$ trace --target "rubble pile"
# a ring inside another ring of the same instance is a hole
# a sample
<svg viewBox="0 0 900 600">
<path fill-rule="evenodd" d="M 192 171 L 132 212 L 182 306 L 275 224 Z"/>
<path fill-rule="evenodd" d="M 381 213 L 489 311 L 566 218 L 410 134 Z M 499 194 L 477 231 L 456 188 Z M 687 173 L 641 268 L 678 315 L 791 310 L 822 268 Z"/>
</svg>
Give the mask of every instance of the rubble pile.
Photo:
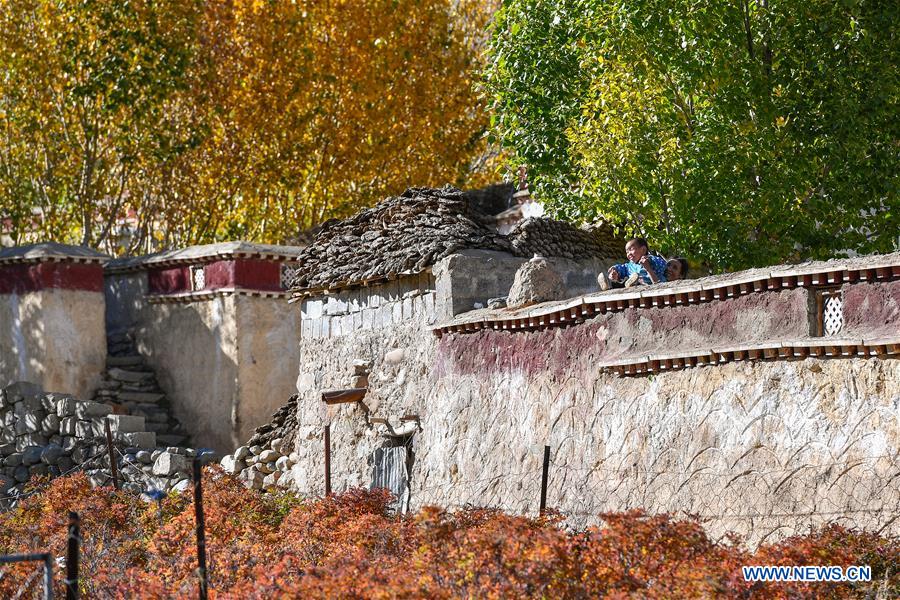
<svg viewBox="0 0 900 600">
<path fill-rule="evenodd" d="M 293 451 L 293 443 L 297 425 L 296 415 L 298 396 L 294 394 L 288 402 L 272 415 L 271 422 L 256 428 L 255 432 L 246 445 L 237 448 L 233 454 L 224 456 L 220 463 L 226 472 L 237 475 L 248 488 L 272 490 L 276 487 L 298 461 L 298 457 Z M 280 487 L 285 487 L 283 480 Z"/>
<path fill-rule="evenodd" d="M 162 490 L 186 488 L 190 472 L 190 459 L 195 451 L 183 448 L 156 448 L 156 432 L 146 430 L 145 417 L 136 415 L 115 414 L 113 405 L 94 401 L 81 401 L 67 394 L 45 392 L 32 383 L 18 382 L 0 390 L 0 491 L 1 503 L 8 506 L 24 493 L 26 483 L 34 476 L 60 476 L 78 469 L 83 469 L 94 485 L 109 485 L 111 480 L 106 432 L 107 423 L 115 448 L 116 460 L 124 488 L 138 493 L 152 488 Z"/>
</svg>

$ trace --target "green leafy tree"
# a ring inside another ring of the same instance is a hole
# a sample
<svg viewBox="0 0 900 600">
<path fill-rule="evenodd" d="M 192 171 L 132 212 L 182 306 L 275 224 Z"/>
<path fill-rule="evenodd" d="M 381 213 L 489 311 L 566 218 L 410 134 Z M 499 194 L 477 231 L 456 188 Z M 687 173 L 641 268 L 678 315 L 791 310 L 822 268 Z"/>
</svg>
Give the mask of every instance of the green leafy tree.
<svg viewBox="0 0 900 600">
<path fill-rule="evenodd" d="M 895 247 L 900 226 L 898 191 L 900 159 L 900 41 L 895 31 L 896 3 L 876 0 L 802 0 L 791 2 L 741 0 L 737 2 L 635 0 L 510 0 L 496 15 L 485 84 L 495 110 L 494 133 L 519 163 L 527 163 L 537 191 L 556 213 L 579 221 L 603 216 L 653 240 L 664 252 L 684 252 L 718 268 L 740 268 L 802 258 L 825 258 L 843 251 L 889 251 Z"/>
</svg>

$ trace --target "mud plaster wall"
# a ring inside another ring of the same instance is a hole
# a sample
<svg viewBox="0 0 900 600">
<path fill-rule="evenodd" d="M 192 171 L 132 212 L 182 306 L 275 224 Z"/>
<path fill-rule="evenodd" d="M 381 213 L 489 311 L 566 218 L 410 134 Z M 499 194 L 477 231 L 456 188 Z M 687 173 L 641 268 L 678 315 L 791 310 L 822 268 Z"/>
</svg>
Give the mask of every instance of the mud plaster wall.
<svg viewBox="0 0 900 600">
<path fill-rule="evenodd" d="M 592 321 L 589 327 L 596 327 L 595 334 L 600 342 L 597 348 L 597 357 L 606 360 L 657 352 L 676 352 L 734 344 L 802 338 L 809 334 L 808 306 L 808 289 L 798 289 L 747 295 L 726 300 L 697 305 L 657 308 L 627 309 L 621 312 L 604 315 Z M 528 344 L 532 338 L 515 340 L 517 344 Z"/>
<path fill-rule="evenodd" d="M 103 295 L 95 292 L 59 289 L 47 289 L 37 292 L 0 295 L 0 387 L 16 381 L 30 381 L 49 391 L 60 391 L 89 397 L 97 384 L 105 365 L 106 350 Z"/>
<path fill-rule="evenodd" d="M 237 333 L 236 363 L 238 371 L 237 389 L 238 404 L 234 411 L 235 418 L 230 450 L 249 438 L 256 427 L 269 422 L 271 414 L 283 405 L 286 399 L 295 393 L 295 381 L 299 363 L 299 340 L 298 336 L 300 318 L 297 310 L 282 299 L 244 296 L 235 296 L 234 303 Z"/>
<path fill-rule="evenodd" d="M 238 345 L 235 312 L 235 298 L 231 296 L 216 296 L 211 299 L 187 303 L 147 304 L 133 328 L 139 352 L 153 369 L 177 416 L 191 434 L 194 446 L 211 448 L 223 453 L 232 450 L 236 445 L 239 400 L 237 354 Z M 260 416 L 262 421 L 268 418 L 266 414 Z"/>
<path fill-rule="evenodd" d="M 732 530 L 746 535 L 750 543 L 784 536 L 827 521 L 898 532 L 900 489 L 896 484 L 900 446 L 900 363 L 895 359 L 848 359 L 729 363 L 648 377 L 626 378 L 601 373 L 593 365 L 609 355 L 609 335 L 632 319 L 627 312 L 597 318 L 579 326 L 526 333 L 491 331 L 435 338 L 413 324 L 340 338 L 301 342 L 297 450 L 301 460 L 292 472 L 295 488 L 306 493 L 323 493 L 323 425 L 331 422 L 333 489 L 369 484 L 369 455 L 385 441 L 383 425 L 367 426 L 367 414 L 396 421 L 407 412 L 421 415 L 421 430 L 412 439 L 411 507 L 429 504 L 456 507 L 471 503 L 533 514 L 538 506 L 543 445 L 553 448 L 548 503 L 564 512 L 576 527 L 591 523 L 599 512 L 631 508 L 694 513 L 709 519 L 706 527 L 716 536 Z M 725 329 L 755 339 L 772 335 L 803 336 L 806 296 L 795 291 L 762 294 L 772 312 L 766 323 L 740 324 L 750 317 L 737 300 L 707 305 L 707 309 L 735 315 Z M 323 389 L 346 387 L 355 357 L 374 361 L 365 403 L 326 408 L 319 398 Z M 792 331 L 784 307 L 803 308 L 800 330 Z M 676 314 L 685 307 L 659 317 L 675 329 Z"/>
<path fill-rule="evenodd" d="M 871 336 L 872 334 L 881 335 L 895 335 L 900 333 L 900 281 L 878 283 L 858 284 L 847 284 L 842 287 L 843 294 L 844 332 L 849 335 Z"/>
<path fill-rule="evenodd" d="M 132 330 L 140 352 L 154 369 L 179 418 L 189 431 L 196 446 L 213 448 L 221 453 L 228 453 L 251 436 L 255 428 L 269 421 L 270 416 L 294 391 L 299 358 L 300 313 L 282 298 L 265 298 L 242 295 L 228 295 L 190 302 L 152 304 L 147 300 L 148 286 L 146 272 L 107 275 L 105 279 L 105 292 L 108 304 L 107 325 L 111 331 Z"/>
</svg>

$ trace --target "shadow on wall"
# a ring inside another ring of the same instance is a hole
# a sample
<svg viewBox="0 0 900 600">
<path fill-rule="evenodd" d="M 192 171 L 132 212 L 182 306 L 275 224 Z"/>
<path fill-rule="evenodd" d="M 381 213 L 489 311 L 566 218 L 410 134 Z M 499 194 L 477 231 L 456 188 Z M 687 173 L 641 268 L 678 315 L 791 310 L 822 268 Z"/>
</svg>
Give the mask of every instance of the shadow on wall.
<svg viewBox="0 0 900 600">
<path fill-rule="evenodd" d="M 148 292 L 147 272 L 137 272 L 108 275 L 104 277 L 104 291 L 106 306 L 105 320 L 107 332 L 112 333 L 125 331 L 136 326 L 139 321 L 141 312 L 147 304 L 145 299 Z"/>
<path fill-rule="evenodd" d="M 152 304 L 153 313 L 133 328 L 138 351 L 155 370 L 161 387 L 168 397 L 176 416 L 184 425 L 197 447 L 210 448 L 221 454 L 229 452 L 242 442 L 237 434 L 240 430 L 240 391 L 238 387 L 238 367 L 235 361 L 236 341 L 234 320 L 227 317 L 232 313 L 232 297 L 218 297 L 201 302 L 186 304 Z"/>
<path fill-rule="evenodd" d="M 240 415 L 237 365 L 235 361 L 236 339 L 233 315 L 233 298 L 225 296 L 190 303 L 152 304 L 147 301 L 148 283 L 146 271 L 107 275 L 104 284 L 107 332 L 111 335 L 129 332 L 134 340 L 135 348 L 155 371 L 161 388 L 168 398 L 174 414 L 187 430 L 196 446 L 210 448 L 222 454 L 232 451 L 239 443 Z"/>
<path fill-rule="evenodd" d="M 0 322 L 5 330 L 3 337 L 8 337 L 9 348 L 0 349 L 0 374 L 3 380 L 0 385 L 7 385 L 16 381 L 28 381 L 43 382 L 46 374 L 46 366 L 43 361 L 46 346 L 48 342 L 45 338 L 45 325 L 41 318 L 40 297 L 35 294 L 11 294 L 1 296 L 4 314 L 0 318 Z"/>
</svg>

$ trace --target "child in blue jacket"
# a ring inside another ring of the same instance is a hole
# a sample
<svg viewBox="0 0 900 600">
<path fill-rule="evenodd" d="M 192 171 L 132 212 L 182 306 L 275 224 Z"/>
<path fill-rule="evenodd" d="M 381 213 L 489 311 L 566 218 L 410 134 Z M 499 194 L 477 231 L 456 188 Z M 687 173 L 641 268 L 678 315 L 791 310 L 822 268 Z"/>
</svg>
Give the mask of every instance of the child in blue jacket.
<svg viewBox="0 0 900 600">
<path fill-rule="evenodd" d="M 639 282 L 646 284 L 666 282 L 666 271 L 667 263 L 663 258 L 649 254 L 649 246 L 645 238 L 633 238 L 626 243 L 625 250 L 629 262 L 612 266 L 604 278 L 602 273 L 598 279 L 601 289 L 606 290 L 611 286 L 606 280 L 620 284 L 612 287 L 629 287 Z"/>
</svg>

